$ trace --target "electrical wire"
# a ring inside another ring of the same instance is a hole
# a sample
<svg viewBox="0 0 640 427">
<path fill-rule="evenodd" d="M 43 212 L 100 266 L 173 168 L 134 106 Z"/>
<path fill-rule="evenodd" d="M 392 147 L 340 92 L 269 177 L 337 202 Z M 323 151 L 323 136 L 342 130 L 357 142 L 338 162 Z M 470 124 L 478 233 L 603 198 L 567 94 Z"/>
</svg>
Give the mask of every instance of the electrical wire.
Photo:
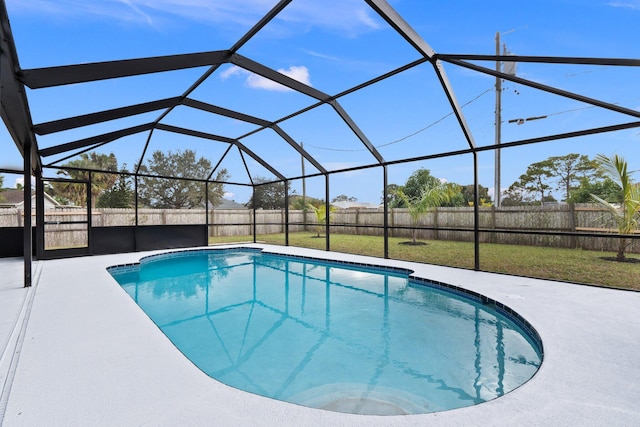
<svg viewBox="0 0 640 427">
<path fill-rule="evenodd" d="M 580 107 L 548 114 L 539 116 L 531 117 L 524 119 L 521 118 L 508 120 L 507 123 L 513 123 L 522 124 L 527 121 L 536 120 L 546 118 L 553 116 L 572 112 L 587 109 L 595 108 L 598 106 L 589 105 L 591 106 Z M 614 103 L 615 106 L 620 103 Z M 505 121 L 501 122 L 505 124 Z"/>
<path fill-rule="evenodd" d="M 379 145 L 375 145 L 375 148 L 387 147 L 399 143 L 417 135 L 420 133 L 425 131 L 439 123 L 455 113 L 452 111 L 431 123 L 429 125 L 414 132 L 398 139 Z M 508 123 L 518 123 L 518 120 L 523 120 L 521 124 L 529 120 L 535 120 L 586 109 L 596 108 L 596 106 L 587 106 L 583 107 L 575 108 L 552 113 L 546 115 L 533 117 L 526 119 L 519 119 L 509 120 Z M 343 149 L 323 147 L 310 144 L 306 144 L 307 147 L 325 151 L 342 152 L 362 152 L 367 150 L 363 148 L 357 149 Z M 496 91 L 493 87 L 482 92 L 461 106 L 463 108 L 474 102 L 487 93 Z"/>
<path fill-rule="evenodd" d="M 412 137 L 432 127 L 454 114 L 452 110 L 451 112 L 445 115 L 433 122 L 427 126 L 412 133 L 393 141 L 378 145 L 375 146 L 375 148 L 379 148 L 388 146 L 396 144 Z M 311 147 L 319 150 L 341 152 L 358 152 L 367 151 L 364 149 L 340 149 L 323 147 L 317 146 L 310 144 L 305 144 L 306 147 Z M 481 97 L 487 93 L 495 91 L 495 88 L 489 88 L 475 97 L 470 100 L 461 106 L 462 109 Z"/>
</svg>

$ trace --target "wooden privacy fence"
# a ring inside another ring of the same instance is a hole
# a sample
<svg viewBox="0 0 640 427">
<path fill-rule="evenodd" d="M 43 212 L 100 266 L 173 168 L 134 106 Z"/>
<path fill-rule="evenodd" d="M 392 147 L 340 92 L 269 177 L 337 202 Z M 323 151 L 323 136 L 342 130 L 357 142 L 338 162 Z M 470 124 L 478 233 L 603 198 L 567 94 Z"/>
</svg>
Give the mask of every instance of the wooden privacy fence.
<svg viewBox="0 0 640 427">
<path fill-rule="evenodd" d="M 590 250 L 615 251 L 618 244 L 618 238 L 604 237 L 550 235 L 534 234 L 538 232 L 583 232 L 587 233 L 616 232 L 615 222 L 611 215 L 596 205 L 553 205 L 541 207 L 482 207 L 479 211 L 479 229 L 496 231 L 480 233 L 480 242 L 493 243 L 580 248 Z M 472 207 L 439 208 L 420 217 L 417 228 L 417 239 L 432 240 L 473 241 L 474 211 Z M 58 208 L 45 212 L 45 239 L 48 247 L 68 247 L 87 245 L 87 225 L 78 223 L 63 224 L 67 222 L 86 222 L 86 211 L 75 208 Z M 331 215 L 331 233 L 339 234 L 383 236 L 384 232 L 384 210 L 359 208 L 335 210 Z M 209 237 L 244 236 L 253 235 L 254 215 L 253 210 L 237 209 L 233 210 L 209 210 Z M 138 209 L 138 225 L 205 224 L 207 212 L 203 209 Z M 92 227 L 130 226 L 135 224 L 135 209 L 93 209 L 92 214 Z M 256 235 L 285 233 L 286 211 L 282 210 L 256 210 L 255 215 Z M 390 209 L 388 219 L 390 237 L 410 238 L 413 225 L 407 209 Z M 289 210 L 289 232 L 316 232 L 316 217 L 314 213 L 297 210 Z M 22 211 L 15 209 L 0 209 L 0 227 L 22 227 L 24 220 Z M 640 239 L 634 239 L 628 250 L 640 254 Z M 510 231 L 517 233 L 501 232 L 497 230 Z"/>
</svg>

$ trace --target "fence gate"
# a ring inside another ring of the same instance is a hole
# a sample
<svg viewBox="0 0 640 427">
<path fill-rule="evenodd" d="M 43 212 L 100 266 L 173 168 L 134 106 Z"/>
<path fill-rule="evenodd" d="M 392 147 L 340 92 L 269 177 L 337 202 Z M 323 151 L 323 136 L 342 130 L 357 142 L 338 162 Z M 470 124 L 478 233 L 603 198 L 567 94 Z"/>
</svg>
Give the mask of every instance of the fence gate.
<svg viewBox="0 0 640 427">
<path fill-rule="evenodd" d="M 89 254 L 91 213 L 90 212 L 90 185 L 88 181 L 64 179 L 48 179 L 43 181 L 44 189 L 44 194 L 42 202 L 44 207 L 44 250 L 43 259 L 50 259 L 84 255 Z M 59 205 L 56 198 L 64 198 L 71 205 Z"/>
</svg>

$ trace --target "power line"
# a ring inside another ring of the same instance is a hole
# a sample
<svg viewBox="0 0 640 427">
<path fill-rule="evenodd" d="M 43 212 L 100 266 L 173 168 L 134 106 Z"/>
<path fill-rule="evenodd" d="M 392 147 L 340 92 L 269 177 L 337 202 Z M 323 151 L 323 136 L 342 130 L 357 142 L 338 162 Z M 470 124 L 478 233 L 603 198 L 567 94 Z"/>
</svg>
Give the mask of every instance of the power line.
<svg viewBox="0 0 640 427">
<path fill-rule="evenodd" d="M 451 112 L 443 116 L 425 127 L 405 136 L 393 141 L 375 146 L 377 148 L 385 147 L 396 144 L 412 137 L 432 127 L 454 114 L 452 110 Z M 317 149 L 326 151 L 345 152 L 356 152 L 367 151 L 364 149 L 339 149 L 316 146 L 311 144 L 307 144 L 307 147 L 311 147 Z M 475 101 L 487 93 L 494 91 L 493 86 L 478 95 L 472 99 L 461 106 L 463 108 Z"/>
<path fill-rule="evenodd" d="M 544 115 L 525 118 L 510 119 L 507 123 L 516 123 L 519 125 L 524 124 L 525 122 L 543 119 L 553 116 L 567 113 L 587 109 L 596 108 L 596 106 L 586 106 L 584 107 L 574 108 Z"/>
<path fill-rule="evenodd" d="M 378 148 L 395 144 L 414 136 L 428 129 L 442 121 L 455 113 L 452 110 L 451 112 L 432 123 L 426 127 L 419 130 L 413 133 L 399 139 L 388 143 L 377 146 Z M 475 101 L 485 94 L 489 92 L 493 91 L 493 88 L 489 88 L 466 103 L 461 106 L 461 109 L 468 105 Z"/>
</svg>

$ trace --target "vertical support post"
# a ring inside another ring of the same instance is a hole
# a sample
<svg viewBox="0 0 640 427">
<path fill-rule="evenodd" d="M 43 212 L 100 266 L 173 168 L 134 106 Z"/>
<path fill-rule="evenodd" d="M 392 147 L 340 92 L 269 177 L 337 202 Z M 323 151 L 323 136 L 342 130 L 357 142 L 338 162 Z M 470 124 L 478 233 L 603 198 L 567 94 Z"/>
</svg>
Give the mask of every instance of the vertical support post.
<svg viewBox="0 0 640 427">
<path fill-rule="evenodd" d="M 285 197 L 285 246 L 289 246 L 289 181 L 285 179 L 284 183 Z"/>
<path fill-rule="evenodd" d="M 305 170 L 305 166 L 304 157 L 301 153 L 301 165 L 302 185 L 302 193 L 303 205 L 307 206 L 306 205 L 306 185 Z M 304 148 L 303 141 L 300 142 L 300 146 L 303 150 Z"/>
<path fill-rule="evenodd" d="M 92 254 L 92 206 L 93 202 L 92 197 L 92 183 L 93 175 L 92 171 L 89 171 L 88 178 L 88 183 L 86 183 L 87 187 L 87 242 L 88 250 L 89 254 Z"/>
<path fill-rule="evenodd" d="M 134 175 L 134 203 L 135 221 L 134 225 L 137 227 L 139 224 L 138 215 L 139 217 L 138 206 L 138 175 L 136 175 L 138 174 Z"/>
<path fill-rule="evenodd" d="M 257 232 L 257 228 L 256 219 L 257 218 L 256 211 L 256 198 L 255 185 L 253 185 L 252 188 L 252 200 L 253 220 L 253 225 L 252 230 L 253 228 L 253 243 L 257 242 L 256 236 Z"/>
<path fill-rule="evenodd" d="M 134 213 L 135 217 L 134 222 L 134 250 L 137 251 L 138 249 L 137 241 L 139 221 L 138 216 L 139 218 L 139 208 L 138 185 L 138 175 L 137 172 L 134 176 Z"/>
<path fill-rule="evenodd" d="M 480 207 L 479 198 L 478 155 L 477 151 L 473 151 L 474 182 L 474 271 L 480 271 L 480 249 L 479 216 L 479 211 Z"/>
<path fill-rule="evenodd" d="M 301 161 L 302 183 L 302 197 L 303 231 L 307 231 L 307 220 L 306 215 L 307 211 L 306 190 L 305 166 L 304 157 L 301 153 Z M 304 148 L 302 140 L 300 143 L 301 148 Z"/>
<path fill-rule="evenodd" d="M 389 247 L 388 240 L 389 236 L 388 203 L 388 174 L 387 167 L 386 163 L 383 167 L 383 213 L 384 217 L 383 220 L 383 224 L 384 256 L 385 260 L 389 258 Z"/>
<path fill-rule="evenodd" d="M 495 119 L 495 143 L 497 147 L 501 142 L 501 102 L 502 80 L 500 77 L 496 77 L 495 90 L 496 88 Z M 494 203 L 496 207 L 500 207 L 501 203 L 501 190 L 500 192 L 501 184 L 501 156 L 500 149 L 496 148 L 494 152 L 495 154 L 495 165 L 494 188 Z M 496 56 L 500 56 L 500 33 L 496 31 Z M 501 72 L 501 63 L 498 59 L 496 62 L 496 71 Z"/>
<path fill-rule="evenodd" d="M 204 204 L 205 212 L 205 230 L 207 245 L 209 245 L 209 181 L 205 181 L 205 206 Z"/>
<path fill-rule="evenodd" d="M 23 234 L 24 283 L 24 287 L 30 287 L 32 284 L 32 226 L 31 218 L 32 214 L 31 176 L 32 162 L 32 153 L 33 147 L 29 141 L 25 141 L 24 146 L 23 171 L 24 187 L 23 185 L 24 199 L 24 211 Z"/>
<path fill-rule="evenodd" d="M 36 182 L 36 201 L 37 199 L 36 208 L 36 255 L 38 259 L 44 259 L 45 243 L 45 220 L 44 197 L 44 183 L 41 175 L 37 170 L 35 174 Z"/>
<path fill-rule="evenodd" d="M 575 203 L 570 203 L 569 206 L 568 216 L 569 224 L 569 228 L 570 232 L 575 233 L 576 231 L 576 224 L 575 207 Z M 573 235 L 570 237 L 569 248 L 573 249 L 577 249 L 577 236 Z"/>
<path fill-rule="evenodd" d="M 329 226 L 330 222 L 330 204 L 329 200 L 330 194 L 329 181 L 329 174 L 325 174 L 325 224 L 326 232 L 325 237 L 326 241 L 325 250 L 330 252 L 330 230 Z"/>
</svg>

